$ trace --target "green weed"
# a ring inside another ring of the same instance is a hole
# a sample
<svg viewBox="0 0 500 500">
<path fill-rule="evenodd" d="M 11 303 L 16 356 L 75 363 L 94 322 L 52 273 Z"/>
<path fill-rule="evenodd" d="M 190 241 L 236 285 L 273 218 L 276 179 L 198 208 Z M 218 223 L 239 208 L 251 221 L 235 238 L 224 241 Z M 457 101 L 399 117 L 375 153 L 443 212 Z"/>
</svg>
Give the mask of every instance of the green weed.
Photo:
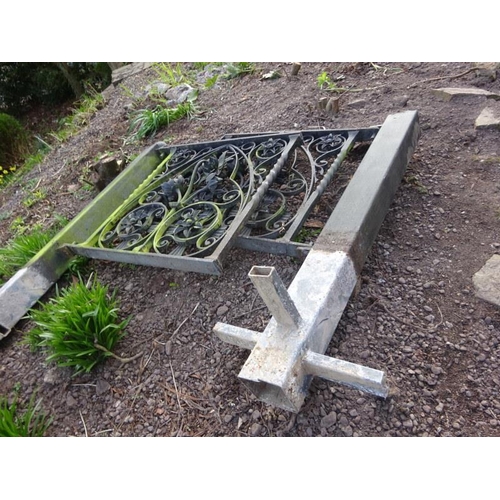
<svg viewBox="0 0 500 500">
<path fill-rule="evenodd" d="M 29 208 L 31 207 L 40 201 L 44 200 L 46 198 L 47 194 L 46 189 L 42 188 L 43 189 L 38 189 L 30 193 L 29 194 L 22 202 L 25 207 Z"/>
<path fill-rule="evenodd" d="M 42 348 L 48 352 L 47 363 L 54 362 L 59 367 L 72 367 L 75 375 L 84 372 L 89 372 L 99 363 L 113 355 L 112 351 L 118 341 L 122 339 L 130 318 L 119 321 L 119 303 L 115 296 L 116 291 L 109 295 L 108 286 L 103 286 L 95 279 L 91 278 L 85 283 L 80 277 L 79 281 L 62 290 L 56 289 L 56 296 L 45 303 L 40 303 L 40 308 L 31 310 L 28 316 L 37 325 L 31 331 L 26 334 L 25 341 L 33 349 Z"/>
<path fill-rule="evenodd" d="M 255 64 L 248 62 L 237 62 L 235 63 L 229 63 L 226 67 L 226 72 L 223 76 L 227 79 L 231 79 L 239 77 L 246 74 L 252 74 L 255 70 Z"/>
<path fill-rule="evenodd" d="M 204 84 L 206 89 L 209 89 L 213 87 L 217 83 L 219 75 L 216 74 L 211 77 L 207 78 L 207 79 Z"/>
<path fill-rule="evenodd" d="M 42 437 L 51 423 L 53 419 L 48 419 L 46 415 L 40 411 L 41 401 L 35 402 L 35 393 L 31 398 L 24 412 L 20 412 L 18 406 L 18 394 L 17 391 L 11 404 L 6 397 L 0 396 L 0 437 Z"/>
<path fill-rule="evenodd" d="M 313 240 L 321 233 L 322 229 L 318 228 L 302 228 L 297 235 L 295 239 L 296 242 L 303 243 L 307 243 L 312 241 Z"/>
</svg>

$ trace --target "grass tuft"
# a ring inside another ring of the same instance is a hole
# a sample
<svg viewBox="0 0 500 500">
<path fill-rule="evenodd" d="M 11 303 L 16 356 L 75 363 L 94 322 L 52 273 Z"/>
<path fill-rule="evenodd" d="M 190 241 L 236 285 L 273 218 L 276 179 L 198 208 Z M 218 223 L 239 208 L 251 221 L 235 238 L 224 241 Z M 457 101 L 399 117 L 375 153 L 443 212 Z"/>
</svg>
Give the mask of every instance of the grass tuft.
<svg viewBox="0 0 500 500">
<path fill-rule="evenodd" d="M 46 415 L 40 411 L 40 400 L 35 403 L 35 395 L 32 396 L 27 407 L 23 413 L 20 412 L 17 404 L 18 394 L 16 393 L 13 402 L 9 403 L 6 397 L 0 396 L 0 437 L 42 437 L 51 423 L 53 419 L 47 419 Z"/>
<path fill-rule="evenodd" d="M 3 279 L 8 279 L 19 269 L 26 265 L 53 237 L 55 233 L 55 230 L 47 231 L 37 228 L 29 234 L 19 234 L 12 239 L 6 246 L 0 249 L 0 286 Z"/>
<path fill-rule="evenodd" d="M 175 121 L 185 117 L 192 118 L 196 112 L 195 104 L 191 101 L 187 101 L 172 108 L 165 108 L 159 105 L 154 110 L 145 109 L 137 111 L 133 117 L 129 128 L 130 140 L 139 140 L 156 134 L 159 129 L 166 126 Z"/>
<path fill-rule="evenodd" d="M 38 226 L 33 226 L 29 234 L 26 233 L 30 228 L 26 225 L 21 217 L 17 217 L 10 226 L 10 229 L 17 234 L 7 243 L 5 247 L 0 247 L 0 286 L 16 272 L 23 267 L 44 247 L 48 244 L 61 228 L 69 222 L 65 219 L 56 217 L 56 223 L 49 229 L 45 230 Z M 71 274 L 75 275 L 82 271 L 86 266 L 88 262 L 88 258 L 81 256 L 77 256 L 70 261 L 68 269 Z"/>
<path fill-rule="evenodd" d="M 70 287 L 60 290 L 56 289 L 56 296 L 45 303 L 39 303 L 40 308 L 31 310 L 28 317 L 37 325 L 26 334 L 25 341 L 33 349 L 41 348 L 48 351 L 47 362 L 54 362 L 61 367 L 70 367 L 74 369 L 75 375 L 84 372 L 89 372 L 99 363 L 108 357 L 113 355 L 112 351 L 117 342 L 123 337 L 130 318 L 120 321 L 118 316 L 119 304 L 115 296 L 116 291 L 109 295 L 108 286 L 103 286 L 95 279 L 90 278 L 86 283 L 80 278 L 78 282 L 73 283 Z"/>
</svg>

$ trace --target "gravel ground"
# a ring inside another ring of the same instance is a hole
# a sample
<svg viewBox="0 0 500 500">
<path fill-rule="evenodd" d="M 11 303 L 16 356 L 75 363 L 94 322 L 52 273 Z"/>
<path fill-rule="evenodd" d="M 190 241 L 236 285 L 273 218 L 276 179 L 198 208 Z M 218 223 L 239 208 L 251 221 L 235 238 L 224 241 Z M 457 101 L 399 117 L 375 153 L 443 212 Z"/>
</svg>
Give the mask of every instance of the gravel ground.
<svg viewBox="0 0 500 500">
<path fill-rule="evenodd" d="M 499 253 L 500 170 L 498 130 L 476 130 L 473 122 L 487 103 L 484 97 L 465 98 L 444 102 L 432 94 L 433 87 L 472 86 L 498 92 L 499 83 L 475 71 L 456 79 L 426 80 L 461 74 L 472 65 L 465 63 L 404 63 L 384 71 L 366 63 L 304 64 L 298 76 L 261 81 L 260 76 L 273 69 L 290 72 L 288 64 L 264 63 L 254 74 L 201 91 L 198 102 L 203 114 L 193 120 L 176 122 L 143 144 L 124 144 L 132 95 L 144 95 L 144 87 L 156 78 L 152 68 L 129 78 L 107 93 L 106 104 L 80 133 L 49 153 L 43 163 L 22 181 L 3 190 L 0 209 L 0 242 L 7 242 L 14 217 L 21 216 L 26 224 L 50 224 L 58 213 L 73 218 L 97 193 L 84 187 L 81 177 L 98 153 L 110 151 L 131 155 L 162 139 L 174 144 L 214 140 L 227 133 L 314 128 L 364 127 L 382 123 L 388 114 L 409 109 L 418 110 L 423 135 L 361 274 L 359 284 L 348 305 L 326 354 L 386 371 L 392 395 L 384 400 L 315 378 L 301 412 L 297 415 L 260 403 L 236 378 L 249 352 L 220 342 L 211 331 L 217 321 L 262 331 L 270 318 L 247 276 L 252 265 L 273 265 L 288 286 L 301 264 L 292 259 L 232 249 L 223 274 L 219 277 L 94 261 L 91 266 L 101 281 L 117 289 L 124 315 L 132 315 L 127 334 L 116 350 L 119 356 L 143 355 L 125 365 L 111 358 L 89 375 L 72 377 L 69 371 L 45 365 L 43 353 L 33 353 L 19 342 L 31 325 L 25 320 L 0 345 L 0 392 L 8 395 L 19 382 L 24 401 L 36 390 L 45 410 L 55 419 L 46 434 L 57 436 L 500 436 L 499 354 L 500 315 L 497 307 L 475 298 L 472 277 L 493 253 Z M 340 83 L 362 91 L 342 94 L 339 114 L 331 117 L 316 108 L 319 98 L 331 95 L 317 86 L 316 78 L 323 70 L 341 78 Z M 23 205 L 32 178 L 47 190 L 48 197 L 28 209 Z"/>
</svg>

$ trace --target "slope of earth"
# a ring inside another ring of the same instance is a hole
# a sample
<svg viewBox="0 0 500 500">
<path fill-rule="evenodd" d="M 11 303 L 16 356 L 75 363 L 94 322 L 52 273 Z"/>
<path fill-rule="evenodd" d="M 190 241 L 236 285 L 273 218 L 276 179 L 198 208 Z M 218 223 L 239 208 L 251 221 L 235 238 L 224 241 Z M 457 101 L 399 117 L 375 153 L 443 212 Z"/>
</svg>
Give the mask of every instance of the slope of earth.
<svg viewBox="0 0 500 500">
<path fill-rule="evenodd" d="M 0 394 L 8 394 L 18 384 L 24 401 L 36 391 L 46 412 L 55 419 L 46 434 L 56 436 L 339 436 L 500 436 L 500 313 L 497 307 L 475 298 L 472 277 L 500 247 L 500 151 L 499 130 L 476 130 L 473 123 L 487 103 L 484 97 L 457 98 L 445 103 L 431 92 L 438 87 L 475 87 L 498 92 L 500 83 L 473 71 L 455 79 L 426 80 L 465 73 L 471 63 L 423 63 L 387 64 L 305 63 L 296 77 L 289 77 L 289 64 L 258 64 L 258 72 L 201 91 L 197 103 L 203 112 L 194 119 L 178 121 L 141 144 L 124 144 L 128 123 L 126 107 L 156 78 L 152 68 L 133 76 L 106 92 L 106 104 L 80 133 L 49 153 L 43 162 L 19 183 L 1 191 L 0 244 L 4 244 L 11 235 L 10 226 L 17 216 L 27 224 L 49 224 L 57 213 L 72 219 L 96 194 L 81 181 L 94 157 L 108 151 L 131 155 L 162 139 L 172 144 L 215 140 L 229 133 L 319 128 L 353 128 L 382 124 L 387 115 L 410 109 L 419 111 L 422 132 L 418 146 L 361 274 L 360 284 L 346 309 L 326 354 L 388 372 L 392 395 L 384 401 L 346 387 L 316 379 L 298 416 L 260 403 L 236 378 L 249 352 L 219 341 L 211 331 L 217 320 L 262 332 L 270 317 L 247 276 L 252 265 L 274 265 L 287 286 L 301 265 L 296 260 L 232 249 L 221 277 L 95 261 L 91 265 L 101 281 L 117 289 L 124 315 L 133 315 L 126 334 L 115 352 L 122 357 L 141 356 L 127 364 L 110 358 L 90 374 L 73 377 L 69 371 L 45 365 L 43 353 L 34 353 L 19 341 L 32 325 L 24 320 L 0 345 Z M 317 86 L 317 78 L 324 70 L 350 91 L 341 95 L 339 112 L 332 117 L 317 108 L 318 99 L 336 95 Z M 45 190 L 47 196 L 28 208 L 23 201 L 32 187 Z M 265 81 L 259 77 L 277 68 L 284 77 Z"/>
</svg>

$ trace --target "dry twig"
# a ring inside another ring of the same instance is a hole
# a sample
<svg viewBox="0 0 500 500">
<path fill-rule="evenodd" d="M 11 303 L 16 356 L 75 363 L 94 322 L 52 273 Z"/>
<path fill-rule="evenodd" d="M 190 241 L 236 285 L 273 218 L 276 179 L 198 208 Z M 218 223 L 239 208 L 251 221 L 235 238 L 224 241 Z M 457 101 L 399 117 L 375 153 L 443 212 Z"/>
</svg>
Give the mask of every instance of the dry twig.
<svg viewBox="0 0 500 500">
<path fill-rule="evenodd" d="M 432 78 L 415 82 L 407 88 L 412 88 L 418 85 L 418 84 L 431 82 L 433 81 L 437 81 L 445 79 L 449 79 L 450 80 L 459 78 L 464 76 L 472 72 L 473 71 L 481 69 L 481 68 L 475 66 L 459 74 Z"/>
<path fill-rule="evenodd" d="M 106 353 L 115 359 L 119 360 L 120 362 L 124 364 L 132 361 L 138 358 L 144 354 L 141 352 L 129 358 L 122 358 L 113 353 L 103 346 L 102 346 L 96 342 L 95 341 L 94 346 L 94 347 L 99 350 Z"/>
</svg>

